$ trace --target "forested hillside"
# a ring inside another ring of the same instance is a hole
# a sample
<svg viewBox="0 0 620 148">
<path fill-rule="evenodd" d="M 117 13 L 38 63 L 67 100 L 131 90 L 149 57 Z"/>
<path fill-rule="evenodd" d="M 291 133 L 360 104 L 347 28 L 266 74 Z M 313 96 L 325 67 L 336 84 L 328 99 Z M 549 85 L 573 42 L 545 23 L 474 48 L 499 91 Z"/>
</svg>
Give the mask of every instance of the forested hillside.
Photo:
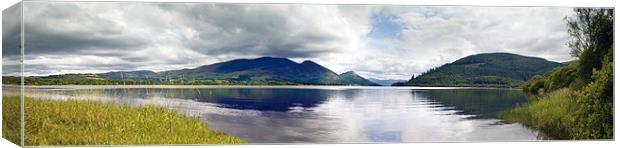
<svg viewBox="0 0 620 148">
<path fill-rule="evenodd" d="M 546 60 L 541 58 L 523 56 L 509 53 L 484 53 L 469 56 L 430 70 L 408 81 L 396 85 L 421 86 L 471 86 L 494 87 L 519 87 L 525 81 L 529 79 L 534 75 L 541 74 L 563 64 Z"/>
</svg>

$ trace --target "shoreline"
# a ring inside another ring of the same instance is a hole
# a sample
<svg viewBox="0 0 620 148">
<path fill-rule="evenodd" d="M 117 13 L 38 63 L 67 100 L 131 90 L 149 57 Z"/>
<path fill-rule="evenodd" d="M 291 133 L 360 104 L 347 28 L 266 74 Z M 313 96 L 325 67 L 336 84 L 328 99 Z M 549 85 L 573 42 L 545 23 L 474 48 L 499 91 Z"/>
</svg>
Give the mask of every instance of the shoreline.
<svg viewBox="0 0 620 148">
<path fill-rule="evenodd" d="M 63 88 L 82 89 L 78 87 L 84 87 L 85 90 L 91 88 L 95 89 L 108 88 L 275 88 L 306 89 L 310 88 L 311 89 L 357 89 L 355 88 L 364 89 L 494 89 L 517 90 L 522 90 L 522 88 L 493 87 L 466 87 L 434 86 L 366 86 L 344 85 L 24 85 L 25 88 Z M 7 84 L 3 84 L 3 87 L 19 87 L 20 85 Z"/>
<path fill-rule="evenodd" d="M 29 146 L 92 145 L 153 145 L 176 144 L 242 144 L 247 143 L 243 139 L 210 129 L 207 122 L 198 119 L 194 117 L 182 114 L 175 110 L 169 109 L 154 105 L 132 106 L 85 100 L 56 100 L 25 97 L 26 106 L 25 119 L 26 126 L 25 145 Z M 3 96 L 3 136 L 11 141 L 20 140 L 14 138 L 16 133 L 11 131 L 20 128 L 13 126 L 19 125 L 19 112 L 11 112 L 18 109 L 19 96 Z"/>
</svg>

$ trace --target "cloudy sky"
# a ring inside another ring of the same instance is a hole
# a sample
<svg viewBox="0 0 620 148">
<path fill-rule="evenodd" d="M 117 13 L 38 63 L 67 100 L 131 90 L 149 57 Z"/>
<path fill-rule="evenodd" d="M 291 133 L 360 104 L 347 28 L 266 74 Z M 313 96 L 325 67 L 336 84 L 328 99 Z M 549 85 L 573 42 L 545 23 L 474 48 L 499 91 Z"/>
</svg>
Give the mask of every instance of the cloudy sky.
<svg viewBox="0 0 620 148">
<path fill-rule="evenodd" d="M 157 71 L 187 68 L 241 58 L 253 58 L 265 56 L 286 57 L 298 62 L 312 60 L 338 73 L 353 71 L 368 78 L 391 79 L 408 79 L 413 74 L 418 74 L 427 70 L 472 54 L 492 52 L 509 52 L 561 62 L 572 60 L 566 43 L 568 36 L 564 17 L 572 15 L 572 9 L 563 7 L 488 7 L 446 6 L 339 5 L 228 4 L 180 3 L 65 2 L 26 2 L 24 7 L 26 47 L 25 54 L 25 75 L 43 75 L 69 73 L 83 73 L 128 70 L 150 70 Z M 19 54 L 19 50 L 10 50 L 8 36 L 16 33 L 19 28 L 3 22 L 4 37 L 3 58 L 5 75 L 15 73 L 14 65 Z"/>
</svg>

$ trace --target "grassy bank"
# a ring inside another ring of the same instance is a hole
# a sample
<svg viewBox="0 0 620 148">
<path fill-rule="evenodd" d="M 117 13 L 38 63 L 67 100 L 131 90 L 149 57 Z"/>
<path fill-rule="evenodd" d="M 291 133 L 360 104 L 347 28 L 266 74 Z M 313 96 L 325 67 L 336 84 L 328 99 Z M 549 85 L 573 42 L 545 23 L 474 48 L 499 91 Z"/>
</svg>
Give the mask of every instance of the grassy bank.
<svg viewBox="0 0 620 148">
<path fill-rule="evenodd" d="M 592 81 L 581 87 L 572 84 L 582 82 L 583 80 L 568 83 L 564 83 L 556 89 L 545 89 L 550 87 L 542 87 L 553 80 L 559 76 L 552 75 L 543 77 L 544 84 L 539 88 L 525 87 L 525 90 L 535 90 L 532 92 L 540 92 L 542 93 L 532 95 L 526 105 L 505 111 L 500 114 L 501 117 L 510 122 L 519 122 L 543 132 L 546 138 L 553 139 L 613 139 L 613 66 L 611 62 L 606 62 L 600 70 L 593 70 Z"/>
<path fill-rule="evenodd" d="M 559 74 L 553 71 L 547 75 L 543 75 L 538 80 L 534 79 L 527 82 L 526 84 L 536 84 L 534 85 L 526 85 L 523 89 L 527 92 L 539 92 L 531 95 L 526 105 L 505 111 L 500 114 L 501 117 L 510 122 L 520 122 L 528 126 L 543 132 L 545 134 L 544 138 L 553 139 L 613 139 L 614 135 L 613 130 L 613 108 L 614 104 L 613 99 L 613 63 L 609 60 L 612 56 L 608 56 L 600 69 L 593 69 L 590 81 L 577 78 L 561 80 L 564 75 L 562 71 L 578 71 L 570 69 L 578 66 L 569 65 L 569 67 L 561 68 Z M 555 83 L 558 79 L 562 83 Z"/>
<path fill-rule="evenodd" d="M 520 106 L 500 113 L 500 115 L 506 122 L 519 122 L 530 127 L 542 132 L 544 134 L 543 139 L 570 139 L 570 133 L 575 127 L 575 119 L 576 117 L 573 113 L 577 107 L 574 98 L 573 92 L 565 88 L 553 92 L 542 96 L 532 96 L 526 105 Z"/>
<path fill-rule="evenodd" d="M 155 144 L 238 144 L 245 143 L 242 139 L 210 130 L 206 123 L 192 117 L 181 115 L 176 111 L 154 106 L 133 107 L 124 105 L 117 105 L 98 102 L 73 100 L 63 101 L 25 98 L 25 145 L 132 145 Z M 3 121 L 4 136 L 11 141 L 19 141 L 19 116 L 19 103 L 19 97 L 3 97 Z"/>
<path fill-rule="evenodd" d="M 532 95 L 526 105 L 503 112 L 500 116 L 508 121 L 519 122 L 543 132 L 548 139 L 614 139 L 614 133 L 614 92 L 614 88 L 613 26 L 614 18 L 613 9 L 585 8 L 575 8 L 575 16 L 567 17 L 568 31 L 571 37 L 568 43 L 571 48 L 571 54 L 578 58 L 567 66 L 558 68 L 541 75 L 536 76 L 526 82 L 523 86 L 524 91 Z"/>
<path fill-rule="evenodd" d="M 2 100 L 2 137 L 15 144 L 19 145 L 21 142 L 20 129 L 21 127 L 20 122 L 21 118 L 20 113 L 20 100 L 19 96 L 11 97 L 4 97 L 3 95 Z"/>
</svg>

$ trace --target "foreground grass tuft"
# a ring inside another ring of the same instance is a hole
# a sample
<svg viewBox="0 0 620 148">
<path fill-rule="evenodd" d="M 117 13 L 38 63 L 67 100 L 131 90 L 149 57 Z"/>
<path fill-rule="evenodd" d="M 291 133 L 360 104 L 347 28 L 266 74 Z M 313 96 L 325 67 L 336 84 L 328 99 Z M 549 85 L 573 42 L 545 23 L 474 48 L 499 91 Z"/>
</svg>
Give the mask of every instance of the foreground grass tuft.
<svg viewBox="0 0 620 148">
<path fill-rule="evenodd" d="M 21 136 L 20 134 L 21 130 L 21 126 L 20 122 L 21 118 L 20 111 L 20 97 L 18 96 L 16 97 L 2 97 L 2 137 L 13 143 L 20 146 L 21 140 L 20 141 Z"/>
<path fill-rule="evenodd" d="M 543 96 L 540 96 L 529 101 L 527 105 L 518 107 L 501 112 L 500 115 L 506 122 L 520 122 L 528 126 L 543 132 L 543 139 L 571 139 L 571 130 L 574 129 L 576 115 L 574 115 L 574 111 L 578 108 L 574 100 L 575 96 L 571 90 L 565 88 L 550 93 Z"/>
<path fill-rule="evenodd" d="M 155 106 L 149 106 L 133 107 L 125 105 L 119 105 L 90 101 L 71 100 L 63 101 L 25 98 L 25 145 L 128 145 L 161 144 L 235 144 L 246 143 L 242 139 L 228 135 L 224 133 L 210 130 L 205 122 L 192 117 L 181 115 L 177 111 Z M 13 103 L 19 104 L 19 97 L 3 97 L 3 111 L 8 120 L 4 120 L 3 126 L 19 126 L 19 112 L 11 112 L 15 110 L 19 110 L 19 106 Z M 11 141 L 15 137 L 19 138 L 19 132 L 14 132 L 11 128 L 3 128 L 8 130 L 2 133 Z M 18 116 L 17 120 L 12 120 L 14 116 Z M 19 131 L 19 127 L 15 130 Z"/>
</svg>

